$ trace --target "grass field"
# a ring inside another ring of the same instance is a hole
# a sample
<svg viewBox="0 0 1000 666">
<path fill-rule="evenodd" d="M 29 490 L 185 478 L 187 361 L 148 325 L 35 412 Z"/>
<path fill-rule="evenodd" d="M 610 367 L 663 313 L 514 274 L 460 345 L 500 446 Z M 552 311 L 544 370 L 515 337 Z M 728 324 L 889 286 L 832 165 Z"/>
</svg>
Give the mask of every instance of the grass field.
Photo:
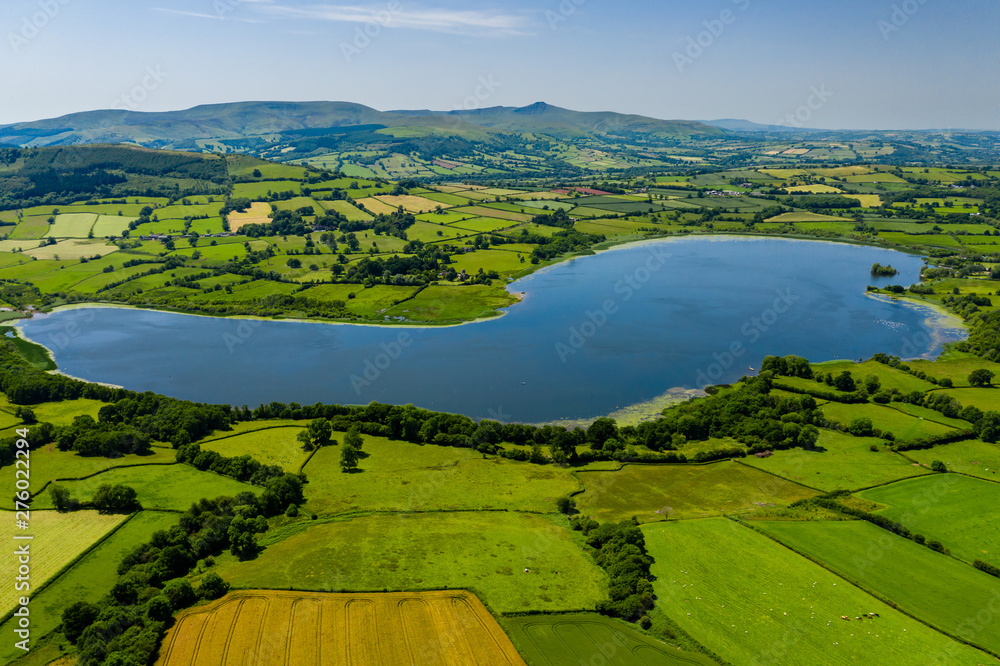
<svg viewBox="0 0 1000 666">
<path fill-rule="evenodd" d="M 878 513 L 903 524 L 913 532 L 941 541 L 955 556 L 970 563 L 978 558 L 1000 567 L 1000 527 L 990 511 L 984 511 L 984 507 L 994 507 L 1000 504 L 1000 484 L 956 474 L 938 475 L 898 482 L 859 493 L 862 498 L 885 505 Z"/>
<path fill-rule="evenodd" d="M 56 425 L 69 425 L 77 415 L 88 415 L 97 420 L 99 409 L 107 404 L 96 400 L 81 399 L 46 403 L 32 407 L 39 422 L 50 422 Z"/>
<path fill-rule="evenodd" d="M 114 533 L 51 583 L 45 590 L 31 596 L 31 627 L 33 637 L 39 638 L 50 632 L 60 624 L 63 610 L 76 601 L 98 602 L 110 589 L 118 579 L 116 571 L 117 565 L 126 554 L 142 543 L 147 542 L 155 531 L 169 528 L 178 522 L 178 514 L 142 511 L 132 517 Z M 4 641 L 0 646 L 0 663 L 9 663 L 25 653 L 13 646 L 14 641 Z M 0 632 L 8 636 L 13 636 L 14 622 L 8 621 L 0 625 Z"/>
<path fill-rule="evenodd" d="M 373 220 L 372 216 L 346 201 L 341 200 L 337 201 L 320 201 L 319 204 L 327 210 L 334 211 L 343 215 L 350 221 L 362 221 L 367 222 Z"/>
<path fill-rule="evenodd" d="M 976 440 L 967 440 L 923 450 L 917 450 L 906 452 L 907 456 L 929 466 L 934 460 L 939 460 L 945 463 L 950 471 L 978 477 L 993 481 L 1000 481 L 1000 444 L 991 444 Z"/>
<path fill-rule="evenodd" d="M 785 521 L 756 524 L 789 545 L 823 562 L 835 570 L 896 603 L 903 609 L 924 621 L 994 651 L 1000 651 L 1000 624 L 993 619 L 977 629 L 976 617 L 982 610 L 996 607 L 1000 593 L 1000 581 L 967 565 L 863 521 Z"/>
<path fill-rule="evenodd" d="M 881 388 L 889 390 L 897 389 L 904 393 L 916 391 L 924 392 L 937 387 L 935 385 L 905 372 L 877 362 L 869 361 L 858 363 L 847 361 L 837 361 L 824 363 L 812 364 L 814 371 L 837 375 L 846 370 L 851 372 L 857 382 L 872 374 L 879 380 Z M 823 388 L 829 390 L 824 384 Z"/>
<path fill-rule="evenodd" d="M 70 213 L 68 214 L 60 214 L 55 217 L 55 222 L 49 229 L 47 236 L 54 238 L 87 238 L 98 217 L 95 213 Z"/>
<path fill-rule="evenodd" d="M 246 491 L 260 493 L 260 488 L 209 472 L 203 472 L 184 464 L 167 465 L 146 465 L 138 467 L 112 469 L 87 479 L 62 482 L 59 484 L 69 490 L 75 499 L 88 502 L 101 484 L 123 484 L 131 486 L 137 491 L 138 499 L 144 509 L 185 511 L 194 502 L 202 498 L 212 498 L 224 495 L 233 496 Z M 45 493 L 32 505 L 36 509 L 46 509 L 53 507 L 50 495 Z"/>
<path fill-rule="evenodd" d="M 956 387 L 969 387 L 968 376 L 973 370 L 984 368 L 994 372 L 1000 378 L 1000 364 L 986 361 L 971 355 L 956 353 L 951 357 L 944 360 L 933 361 L 917 360 L 907 363 L 915 370 L 919 370 L 938 378 L 948 378 L 952 379 Z"/>
<path fill-rule="evenodd" d="M 974 406 L 984 411 L 997 411 L 1000 407 L 1000 391 L 995 387 L 990 388 L 974 388 L 950 390 L 943 392 L 959 401 L 964 406 Z"/>
<path fill-rule="evenodd" d="M 174 463 L 175 453 L 172 449 L 154 448 L 152 454 L 147 456 L 130 455 L 115 459 L 100 457 L 82 457 L 71 451 L 61 451 L 53 444 L 32 451 L 31 460 L 31 491 L 36 494 L 48 482 L 56 479 L 79 478 L 115 467 L 156 463 Z M 0 468 L 0 483 L 7 482 L 7 487 L 14 487 L 14 467 Z"/>
<path fill-rule="evenodd" d="M 30 582 L 33 590 L 41 586 L 77 557 L 128 517 L 123 515 L 101 515 L 94 511 L 81 511 L 69 513 L 33 510 L 30 514 L 30 529 L 26 531 L 16 530 L 13 512 L 4 512 L 4 520 L 0 532 L 0 538 L 10 545 L 11 551 L 24 544 L 29 544 L 30 550 L 35 555 L 30 562 Z M 4 557 L 0 565 L 0 577 L 9 582 L 0 594 L 0 616 L 16 608 L 18 598 L 27 595 L 16 590 L 14 584 L 19 562 L 15 556 Z M 16 542 L 13 537 L 29 535 L 34 538 L 30 541 Z"/>
<path fill-rule="evenodd" d="M 599 663 L 620 666 L 681 666 L 697 664 L 707 666 L 715 662 L 701 655 L 681 652 L 637 630 L 634 625 L 596 614 L 562 614 L 557 615 L 510 617 L 501 621 L 513 641 L 532 666 L 575 666 Z"/>
<path fill-rule="evenodd" d="M 130 223 L 137 220 L 138 218 L 113 215 L 100 215 L 94 225 L 92 229 L 95 238 L 103 238 L 113 236 L 121 236 L 124 231 L 128 229 Z"/>
<path fill-rule="evenodd" d="M 226 457 L 233 457 L 248 455 L 265 465 L 278 465 L 288 472 L 297 473 L 309 455 L 302 450 L 302 444 L 295 438 L 303 429 L 303 425 L 298 425 L 256 431 L 243 434 L 220 433 L 218 437 L 198 441 L 203 450 L 216 451 Z"/>
<path fill-rule="evenodd" d="M 826 417 L 846 427 L 856 418 L 869 418 L 877 429 L 893 433 L 897 441 L 904 442 L 926 437 L 944 435 L 956 432 L 953 427 L 906 414 L 889 406 L 870 404 L 852 405 L 832 402 L 823 406 L 821 410 Z"/>
<path fill-rule="evenodd" d="M 767 222 L 787 223 L 804 222 L 832 222 L 846 224 L 851 224 L 850 220 L 833 216 L 804 212 L 790 212 L 768 219 Z"/>
<path fill-rule="evenodd" d="M 47 221 L 48 216 L 42 215 L 37 216 L 27 216 L 22 219 L 11 233 L 10 238 L 14 240 L 35 239 L 39 239 L 43 237 L 48 233 L 50 226 Z"/>
<path fill-rule="evenodd" d="M 514 510 L 541 512 L 555 512 L 555 499 L 579 490 L 579 483 L 566 469 L 510 461 L 499 457 L 487 459 L 472 449 L 418 445 L 364 435 L 364 449 L 371 456 L 360 463 L 364 473 L 344 474 L 339 469 L 340 446 L 325 447 L 317 452 L 303 470 L 311 481 L 305 488 L 309 511 L 323 515 L 365 511 Z M 342 434 L 336 432 L 333 439 L 342 440 Z"/>
<path fill-rule="evenodd" d="M 745 527 L 723 518 L 644 526 L 647 549 L 655 560 L 652 570 L 659 607 L 684 630 L 716 654 L 733 664 L 779 664 L 783 666 L 826 664 L 929 664 L 928 656 L 954 648 L 958 664 L 986 663 L 987 655 L 957 643 L 881 603 L 835 575 Z M 852 618 L 874 611 L 881 617 L 870 621 L 857 621 Z"/>
<path fill-rule="evenodd" d="M 473 591 L 496 612 L 591 610 L 605 594 L 605 577 L 577 542 L 578 535 L 541 516 L 503 512 L 461 512 L 359 517 L 348 521 L 305 525 L 303 530 L 268 546 L 255 560 L 240 562 L 228 554 L 218 559 L 217 572 L 237 588 L 293 588 L 320 591 L 382 591 L 443 589 L 467 589 Z M 283 536 L 267 534 L 269 541 Z"/>
<path fill-rule="evenodd" d="M 517 299 L 501 288 L 482 285 L 450 286 L 440 285 L 424 289 L 413 298 L 384 312 L 388 316 L 401 316 L 412 321 L 446 321 L 469 320 L 496 315 L 497 311 L 515 303 Z"/>
<path fill-rule="evenodd" d="M 745 464 L 765 470 L 805 485 L 827 491 L 865 488 L 919 475 L 930 474 L 929 470 L 913 465 L 902 457 L 886 450 L 872 452 L 869 447 L 873 444 L 880 447 L 882 440 L 874 438 L 858 438 L 844 433 L 822 430 L 815 452 L 797 449 L 776 452 L 772 457 L 764 459 L 749 457 L 745 459 Z"/>
<path fill-rule="evenodd" d="M 756 507 L 772 505 L 786 505 L 795 501 L 815 496 L 816 492 L 766 473 L 735 462 L 723 462 L 707 465 L 629 465 L 617 472 L 582 472 L 577 474 L 585 486 L 585 492 L 575 497 L 580 512 L 601 522 L 625 520 L 635 516 L 642 522 L 659 521 L 671 518 L 692 518 L 732 513 L 753 512 Z"/>
<path fill-rule="evenodd" d="M 234 592 L 213 603 L 184 612 L 164 640 L 157 666 L 194 666 L 205 662 L 210 654 L 214 663 L 283 666 L 386 664 L 440 664 L 444 666 L 462 666 L 469 664 L 524 666 L 524 662 L 494 618 L 476 597 L 464 592 L 436 592 L 381 594 L 318 594 L 255 590 Z"/>
</svg>

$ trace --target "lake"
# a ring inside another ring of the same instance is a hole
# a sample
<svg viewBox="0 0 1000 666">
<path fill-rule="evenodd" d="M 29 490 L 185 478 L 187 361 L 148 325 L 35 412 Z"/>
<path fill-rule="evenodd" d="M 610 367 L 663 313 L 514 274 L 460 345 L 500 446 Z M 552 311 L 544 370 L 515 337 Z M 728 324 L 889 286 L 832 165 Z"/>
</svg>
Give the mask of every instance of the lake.
<svg viewBox="0 0 1000 666">
<path fill-rule="evenodd" d="M 121 308 L 66 309 L 20 323 L 24 334 L 52 350 L 61 371 L 76 377 L 198 401 L 253 406 L 268 402 L 363 404 L 376 401 L 511 421 L 534 422 L 594 417 L 654 398 L 670 390 L 733 382 L 759 368 L 763 356 L 796 354 L 814 361 L 867 358 L 879 351 L 903 357 L 931 357 L 959 334 L 937 327 L 929 310 L 866 296 L 865 285 L 917 283 L 923 259 L 894 251 L 836 243 L 748 237 L 689 237 L 635 243 L 549 267 L 510 285 L 510 290 L 527 294 L 502 317 L 463 326 L 414 328 L 224 319 Z M 875 262 L 894 265 L 901 273 L 895 278 L 872 278 L 869 269 Z"/>
</svg>

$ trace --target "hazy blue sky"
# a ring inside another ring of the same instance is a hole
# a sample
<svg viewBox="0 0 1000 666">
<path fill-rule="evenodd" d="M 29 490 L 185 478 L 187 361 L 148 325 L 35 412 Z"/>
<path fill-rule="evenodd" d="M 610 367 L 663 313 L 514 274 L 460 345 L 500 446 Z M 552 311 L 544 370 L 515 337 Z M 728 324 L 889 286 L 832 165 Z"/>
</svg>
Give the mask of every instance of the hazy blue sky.
<svg viewBox="0 0 1000 666">
<path fill-rule="evenodd" d="M 580 110 L 613 110 L 670 119 L 742 118 L 774 124 L 811 102 L 807 125 L 831 128 L 1000 128 L 1000 39 L 1000 4 L 994 0 L 634 0 L 547 0 L 531 1 L 379 0 L 371 4 L 326 4 L 305 0 L 3 0 L 0 12 L 3 34 L 0 80 L 4 91 L 0 123 L 31 120 L 85 110 L 116 107 L 147 111 L 179 109 L 206 103 L 247 100 L 338 100 L 359 102 L 382 110 L 530 104 L 536 100 Z"/>
</svg>

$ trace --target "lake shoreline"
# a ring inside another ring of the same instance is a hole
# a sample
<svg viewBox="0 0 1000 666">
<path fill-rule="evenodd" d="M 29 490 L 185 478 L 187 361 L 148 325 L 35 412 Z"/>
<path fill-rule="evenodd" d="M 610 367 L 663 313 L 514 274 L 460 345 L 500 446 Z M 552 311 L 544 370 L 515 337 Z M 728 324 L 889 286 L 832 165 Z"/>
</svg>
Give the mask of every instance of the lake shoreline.
<svg viewBox="0 0 1000 666">
<path fill-rule="evenodd" d="M 906 322 L 911 331 L 922 331 L 914 355 L 926 353 L 925 358 L 938 356 L 942 351 L 940 343 L 955 340 L 956 330 L 964 334 L 964 328 L 956 317 L 929 303 L 892 298 L 863 291 L 870 257 L 855 254 L 855 251 L 833 249 L 843 243 L 829 243 L 813 239 L 785 239 L 759 235 L 686 235 L 672 238 L 642 239 L 619 244 L 578 255 L 535 271 L 528 279 L 538 279 L 538 284 L 527 285 L 521 281 L 506 285 L 508 292 L 518 302 L 532 301 L 554 289 L 558 299 L 549 305 L 555 307 L 551 314 L 543 304 L 544 315 L 539 310 L 537 304 L 525 311 L 512 306 L 504 310 L 504 315 L 519 313 L 514 325 L 503 325 L 506 316 L 482 318 L 473 323 L 494 322 L 500 326 L 495 330 L 478 331 L 465 326 L 465 323 L 451 325 L 394 324 L 391 326 L 370 322 L 328 322 L 319 320 L 287 318 L 286 319 L 237 315 L 231 317 L 181 312 L 123 304 L 74 303 L 54 308 L 50 313 L 17 323 L 20 337 L 40 345 L 27 334 L 33 327 L 28 321 L 43 320 L 69 310 L 147 310 L 151 315 L 186 315 L 216 322 L 233 321 L 239 332 L 227 333 L 224 324 L 214 324 L 209 329 L 204 326 L 154 318 L 133 319 L 124 315 L 101 315 L 98 321 L 116 321 L 112 335 L 132 337 L 133 354 L 142 354 L 143 343 L 162 358 L 164 350 L 172 348 L 168 340 L 146 339 L 138 331 L 166 327 L 174 330 L 211 330 L 214 337 L 212 345 L 220 346 L 219 335 L 232 354 L 237 345 L 249 340 L 252 331 L 267 322 L 348 325 L 354 327 L 341 333 L 286 332 L 283 328 L 270 329 L 269 340 L 349 340 L 347 348 L 338 347 L 338 342 L 321 342 L 320 347 L 331 350 L 320 357 L 344 369 L 335 371 L 332 388 L 329 381 L 316 384 L 315 392 L 307 395 L 337 404 L 364 404 L 373 400 L 387 404 L 411 401 L 412 391 L 408 393 L 405 383 L 393 383 L 373 390 L 367 390 L 390 365 L 395 365 L 395 356 L 382 358 L 393 343 L 388 337 L 394 335 L 393 329 L 420 331 L 420 345 L 430 345 L 443 360 L 466 352 L 462 347 L 450 348 L 441 340 L 477 340 L 478 349 L 495 343 L 485 341 L 495 337 L 499 342 L 508 330 L 528 331 L 518 327 L 522 311 L 534 322 L 526 341 L 530 350 L 528 355 L 508 355 L 507 359 L 483 357 L 486 362 L 479 380 L 461 384 L 465 388 L 457 393 L 453 384 L 438 380 L 425 383 L 421 380 L 422 407 L 443 411 L 480 415 L 480 411 L 503 414 L 504 404 L 509 409 L 518 405 L 523 411 L 505 420 L 525 423 L 585 424 L 601 417 L 600 413 L 620 420 L 622 423 L 637 423 L 656 418 L 665 407 L 703 395 L 704 386 L 732 383 L 739 375 L 730 362 L 717 370 L 714 362 L 727 355 L 725 351 L 733 340 L 748 344 L 753 366 L 765 355 L 793 353 L 804 354 L 816 363 L 841 357 L 837 339 L 826 344 L 830 347 L 823 354 L 821 345 L 811 351 L 799 349 L 796 340 L 804 333 L 790 322 L 782 327 L 784 339 L 774 339 L 755 348 L 752 346 L 768 327 L 757 323 L 761 328 L 745 332 L 750 323 L 758 320 L 753 315 L 763 314 L 767 324 L 770 310 L 764 302 L 738 316 L 749 323 L 740 330 L 737 320 L 731 326 L 719 327 L 721 320 L 713 324 L 714 331 L 727 331 L 706 342 L 712 346 L 691 348 L 682 358 L 661 347 L 662 336 L 648 338 L 649 345 L 638 340 L 630 346 L 633 352 L 615 351 L 615 329 L 619 336 L 627 332 L 630 320 L 615 314 L 643 287 L 635 285 L 635 289 L 618 289 L 621 285 L 614 282 L 621 274 L 627 277 L 639 276 L 642 284 L 650 277 L 648 272 L 642 276 L 651 262 L 646 261 L 650 246 L 666 272 L 655 284 L 659 285 L 653 292 L 642 291 L 639 310 L 632 309 L 628 317 L 643 316 L 649 325 L 656 321 L 675 329 L 708 323 L 697 313 L 704 307 L 705 300 L 691 301 L 683 289 L 677 289 L 685 284 L 676 281 L 677 277 L 665 277 L 673 273 L 680 275 L 689 262 L 706 268 L 727 266 L 729 271 L 743 271 L 733 274 L 737 284 L 747 285 L 737 275 L 743 275 L 751 267 L 762 268 L 786 251 L 797 267 L 784 270 L 782 282 L 771 285 L 771 288 L 780 287 L 779 295 L 788 290 L 783 285 L 793 285 L 795 280 L 806 278 L 806 283 L 818 276 L 832 285 L 839 285 L 838 291 L 849 296 L 856 304 L 859 301 L 902 302 L 909 315 L 896 315 L 884 311 L 878 317 Z M 586 357 L 601 348 L 589 346 L 589 339 L 601 331 L 602 345 L 614 351 L 607 359 L 620 358 L 623 360 L 636 354 L 652 354 L 649 362 L 635 366 L 635 378 L 642 378 L 642 393 L 637 383 L 623 392 L 609 386 L 597 393 L 580 393 L 580 387 L 586 384 L 579 375 Z M 63 363 L 69 363 L 68 369 L 79 379 L 79 375 L 99 376 L 107 383 L 136 385 L 184 399 L 205 400 L 204 390 L 192 388 L 186 393 L 185 385 L 169 363 L 163 366 L 168 378 L 149 373 L 137 381 L 134 377 L 142 374 L 120 368 L 116 372 L 100 374 L 99 369 L 104 366 L 96 363 L 103 352 L 95 348 L 92 355 L 86 352 L 82 357 L 79 350 L 73 351 Z M 547 376 L 558 376 L 551 372 L 561 373 L 574 386 L 570 394 L 579 393 L 579 398 L 560 407 L 541 408 L 542 394 L 534 395 L 537 389 L 518 389 L 516 398 L 510 387 L 542 384 L 532 374 L 538 367 L 550 366 Z M 261 395 L 266 403 L 271 397 L 303 401 L 301 388 L 280 381 L 269 385 L 265 391 L 245 391 L 237 378 L 244 375 L 234 365 L 233 374 L 225 370 L 229 363 L 220 364 L 222 387 L 226 382 L 234 382 L 232 394 L 241 398 L 230 398 L 226 393 L 226 401 L 256 403 Z M 855 357 L 895 349 L 884 333 L 877 333 L 868 323 L 862 329 L 844 329 L 849 338 L 849 331 L 859 331 L 861 344 L 845 347 L 845 353 L 857 346 Z M 852 268 L 850 284 L 842 284 L 838 278 L 831 282 L 830 266 L 833 257 L 841 257 L 853 266 L 861 260 L 864 264 L 864 275 Z M 74 336 L 60 321 L 40 324 L 33 333 L 38 339 L 54 341 L 56 349 L 64 349 L 61 342 L 63 333 Z M 573 260 L 584 256 L 606 256 L 591 271 L 589 265 L 570 266 Z M 721 280 L 716 273 L 705 284 L 718 289 L 730 283 L 730 277 Z M 600 319 L 600 313 L 594 315 L 592 308 L 602 303 L 612 303 L 608 316 Z M 410 355 L 400 363 L 413 367 L 424 362 L 417 356 Z M 827 268 L 813 276 L 813 267 L 819 257 L 831 258 L 820 262 Z M 303 366 L 298 371 L 286 370 L 287 377 L 306 371 L 305 379 L 316 375 Z M 253 367 L 272 373 L 269 361 L 262 360 Z M 301 363 L 301 355 L 282 357 L 282 362 Z M 500 345 L 496 348 L 508 354 L 512 349 L 520 349 L 518 345 Z M 465 335 L 445 335 L 444 330 L 466 329 Z M 346 392 L 338 386 L 348 380 L 355 390 Z M 75 320 L 91 321 L 94 315 L 72 315 Z M 906 264 L 914 271 L 919 263 L 914 256 Z M 809 294 L 806 284 L 796 288 L 796 294 Z M 866 248 L 865 251 L 895 252 L 886 248 Z M 91 334 L 86 327 L 75 324 L 84 336 Z M 429 388 L 445 384 L 446 388 L 437 388 L 437 392 L 424 393 Z M 613 300 L 597 301 L 605 291 Z M 608 254 L 632 252 L 621 257 L 607 257 Z M 342 349 L 357 350 L 353 355 L 343 355 Z M 788 242 L 798 247 L 795 251 L 786 250 Z M 565 272 L 545 277 L 549 272 L 562 269 Z M 872 331 L 878 337 L 860 334 L 860 331 Z M 828 248 L 814 255 L 811 248 Z M 664 385 L 678 387 L 664 393 Z M 57 355 L 50 349 L 46 348 L 51 359 Z M 588 317 L 598 317 L 592 327 Z M 654 367 L 663 373 L 657 376 L 651 370 Z M 927 333 L 925 327 L 942 333 Z M 474 404 L 496 400 L 485 406 Z M 130 322 L 143 323 L 137 329 Z M 381 348 L 375 348 L 379 341 L 384 340 Z M 434 331 L 442 330 L 442 335 L 434 335 Z M 603 330 L 604 323 L 609 323 L 609 329 Z M 553 418 L 553 413 L 566 415 Z M 808 312 L 823 312 L 811 308 Z M 83 359 L 84 365 L 74 365 Z M 824 328 L 814 332 L 821 335 Z M 260 322 L 249 325 L 241 322 Z M 542 321 L 534 321 L 541 315 Z M 703 340 L 697 336 L 691 340 Z M 570 368 L 567 375 L 563 369 Z"/>
</svg>

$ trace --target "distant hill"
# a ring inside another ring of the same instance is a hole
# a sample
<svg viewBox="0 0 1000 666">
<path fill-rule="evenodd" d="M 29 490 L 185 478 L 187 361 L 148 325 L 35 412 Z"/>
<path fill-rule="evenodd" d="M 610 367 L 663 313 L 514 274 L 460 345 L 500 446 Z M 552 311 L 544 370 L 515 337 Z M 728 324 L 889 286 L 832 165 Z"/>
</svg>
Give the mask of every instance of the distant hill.
<svg viewBox="0 0 1000 666">
<path fill-rule="evenodd" d="M 798 133 L 820 131 L 820 130 L 809 128 L 798 128 L 785 125 L 771 125 L 756 123 L 751 121 L 740 119 L 719 119 L 721 120 L 704 121 L 705 124 L 717 128 L 734 132 L 755 132 L 778 133 Z"/>
<path fill-rule="evenodd" d="M 102 143 L 134 143 L 149 147 L 194 149 L 198 140 L 236 141 L 278 135 L 316 136 L 344 134 L 354 128 L 382 132 L 391 136 L 452 135 L 473 140 L 481 140 L 497 134 L 544 134 L 559 139 L 581 138 L 592 135 L 629 137 L 642 136 L 661 140 L 725 134 L 725 130 L 694 121 L 672 121 L 608 112 L 579 112 L 540 103 L 521 108 L 497 107 L 464 111 L 380 111 L 358 104 L 343 102 L 241 102 L 227 104 L 205 105 L 182 111 L 149 113 L 118 110 L 83 112 L 51 119 L 0 126 L 0 145 L 29 147 Z"/>
</svg>

